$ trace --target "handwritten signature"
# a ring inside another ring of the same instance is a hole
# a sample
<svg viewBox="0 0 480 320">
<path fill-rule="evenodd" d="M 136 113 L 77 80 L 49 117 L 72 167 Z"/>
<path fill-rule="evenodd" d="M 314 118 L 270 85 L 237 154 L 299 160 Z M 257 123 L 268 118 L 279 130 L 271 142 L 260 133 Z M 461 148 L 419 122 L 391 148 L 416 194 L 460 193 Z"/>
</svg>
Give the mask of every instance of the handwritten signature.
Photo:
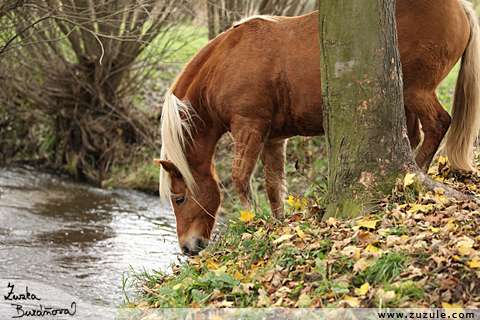
<svg viewBox="0 0 480 320">
<path fill-rule="evenodd" d="M 38 296 L 33 293 L 29 292 L 28 287 L 25 288 L 25 293 L 15 293 L 14 290 L 15 285 L 9 282 L 7 286 L 10 290 L 4 297 L 4 301 L 15 301 L 16 303 L 11 304 L 15 309 L 17 313 L 16 316 L 12 316 L 12 318 L 21 318 L 25 316 L 31 316 L 42 317 L 46 316 L 67 315 L 73 316 L 76 312 L 76 303 L 74 302 L 71 303 L 70 308 L 55 308 L 45 307 L 40 304 L 39 308 L 35 309 L 25 310 L 23 305 L 19 304 L 19 301 L 38 300 L 42 300 Z"/>
</svg>

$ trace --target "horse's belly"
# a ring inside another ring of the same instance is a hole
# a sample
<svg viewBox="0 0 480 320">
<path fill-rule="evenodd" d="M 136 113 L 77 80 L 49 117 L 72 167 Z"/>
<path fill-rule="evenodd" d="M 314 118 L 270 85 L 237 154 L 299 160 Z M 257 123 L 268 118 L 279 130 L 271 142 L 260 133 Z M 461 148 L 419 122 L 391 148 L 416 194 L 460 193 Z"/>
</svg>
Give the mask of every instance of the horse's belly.
<svg viewBox="0 0 480 320">
<path fill-rule="evenodd" d="M 320 104 L 317 104 L 304 107 L 305 108 L 287 109 L 282 110 L 275 115 L 270 136 L 272 138 L 288 138 L 294 136 L 318 136 L 324 134 L 323 123 L 323 112 Z M 319 98 L 318 102 L 320 102 Z"/>
</svg>

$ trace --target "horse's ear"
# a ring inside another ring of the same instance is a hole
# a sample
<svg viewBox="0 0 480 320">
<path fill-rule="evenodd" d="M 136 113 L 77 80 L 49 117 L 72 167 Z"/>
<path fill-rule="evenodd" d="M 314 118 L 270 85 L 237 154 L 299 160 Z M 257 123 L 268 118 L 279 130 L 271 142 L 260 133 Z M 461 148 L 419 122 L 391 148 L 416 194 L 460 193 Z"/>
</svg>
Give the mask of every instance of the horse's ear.
<svg viewBox="0 0 480 320">
<path fill-rule="evenodd" d="M 156 159 L 154 159 L 155 162 L 172 176 L 177 178 L 181 178 L 182 176 L 178 169 L 172 162 L 164 160 Z"/>
</svg>

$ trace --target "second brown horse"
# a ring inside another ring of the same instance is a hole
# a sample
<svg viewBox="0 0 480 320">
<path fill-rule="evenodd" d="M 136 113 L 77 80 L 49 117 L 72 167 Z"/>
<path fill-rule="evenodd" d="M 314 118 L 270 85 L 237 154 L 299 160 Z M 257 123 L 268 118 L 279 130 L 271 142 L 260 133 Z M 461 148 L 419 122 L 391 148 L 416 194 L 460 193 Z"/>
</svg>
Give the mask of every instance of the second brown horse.
<svg viewBox="0 0 480 320">
<path fill-rule="evenodd" d="M 162 113 L 162 155 L 158 163 L 163 166 L 160 179 L 160 195 L 165 200 L 171 199 L 176 217 L 178 239 L 182 251 L 189 255 L 197 254 L 209 242 L 221 199 L 213 161 L 216 145 L 223 134 L 228 131 L 232 133 L 235 144 L 235 155 L 232 172 L 233 184 L 244 207 L 251 208 L 252 193 L 250 181 L 253 170 L 259 157 L 264 165 L 267 191 L 273 213 L 279 218 L 283 217 L 284 203 L 284 168 L 286 139 L 296 135 L 311 136 L 324 134 L 320 89 L 318 12 L 293 18 L 260 17 L 247 19 L 212 40 L 194 56 L 177 78 L 167 95 Z M 418 165 L 426 171 L 452 120 L 438 100 L 434 90 L 463 55 L 454 101 L 452 123 L 446 148 L 452 166 L 460 169 L 473 170 L 469 158 L 479 125 L 480 88 L 478 79 L 480 64 L 480 55 L 477 19 L 470 3 L 462 0 L 397 0 L 396 4 L 399 50 L 403 69 L 405 110 L 410 143 L 414 150 L 420 142 L 420 121 L 425 139 L 418 151 L 416 159 Z"/>
</svg>

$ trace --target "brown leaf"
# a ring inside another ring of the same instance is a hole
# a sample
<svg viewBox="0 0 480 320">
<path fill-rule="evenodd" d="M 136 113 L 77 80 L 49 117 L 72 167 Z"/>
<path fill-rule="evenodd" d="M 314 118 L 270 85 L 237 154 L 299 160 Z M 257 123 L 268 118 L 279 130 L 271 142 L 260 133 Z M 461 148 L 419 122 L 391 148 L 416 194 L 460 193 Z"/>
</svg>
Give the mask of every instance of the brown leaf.
<svg viewBox="0 0 480 320">
<path fill-rule="evenodd" d="M 440 296 L 435 292 L 434 292 L 430 294 L 429 293 L 425 293 L 425 297 L 426 295 L 429 299 L 429 302 L 432 304 L 440 305 Z"/>
<path fill-rule="evenodd" d="M 448 303 L 451 299 L 451 292 L 452 291 L 448 290 L 443 293 L 442 293 L 441 297 L 441 301 L 443 302 L 447 302 Z"/>
<path fill-rule="evenodd" d="M 421 288 L 424 287 L 428 278 L 428 276 L 426 276 L 426 277 L 416 282 L 417 286 Z"/>
<path fill-rule="evenodd" d="M 428 222 L 435 223 L 435 224 L 439 223 L 441 218 L 440 219 L 439 215 L 434 215 L 436 216 L 431 215 L 427 215 L 425 218 L 425 221 Z"/>
<path fill-rule="evenodd" d="M 389 229 L 392 225 L 390 221 L 385 217 L 383 218 L 382 218 L 381 222 L 380 229 Z"/>
<path fill-rule="evenodd" d="M 453 289 L 458 285 L 459 281 L 456 279 L 451 277 L 445 280 L 440 281 L 441 286 L 440 290 L 447 289 Z M 448 302 L 447 300 L 446 302 Z"/>
<path fill-rule="evenodd" d="M 364 230 L 362 230 L 357 234 L 356 239 L 358 244 L 363 246 L 366 245 L 373 243 L 376 239 L 376 235 L 374 233 Z"/>
</svg>

